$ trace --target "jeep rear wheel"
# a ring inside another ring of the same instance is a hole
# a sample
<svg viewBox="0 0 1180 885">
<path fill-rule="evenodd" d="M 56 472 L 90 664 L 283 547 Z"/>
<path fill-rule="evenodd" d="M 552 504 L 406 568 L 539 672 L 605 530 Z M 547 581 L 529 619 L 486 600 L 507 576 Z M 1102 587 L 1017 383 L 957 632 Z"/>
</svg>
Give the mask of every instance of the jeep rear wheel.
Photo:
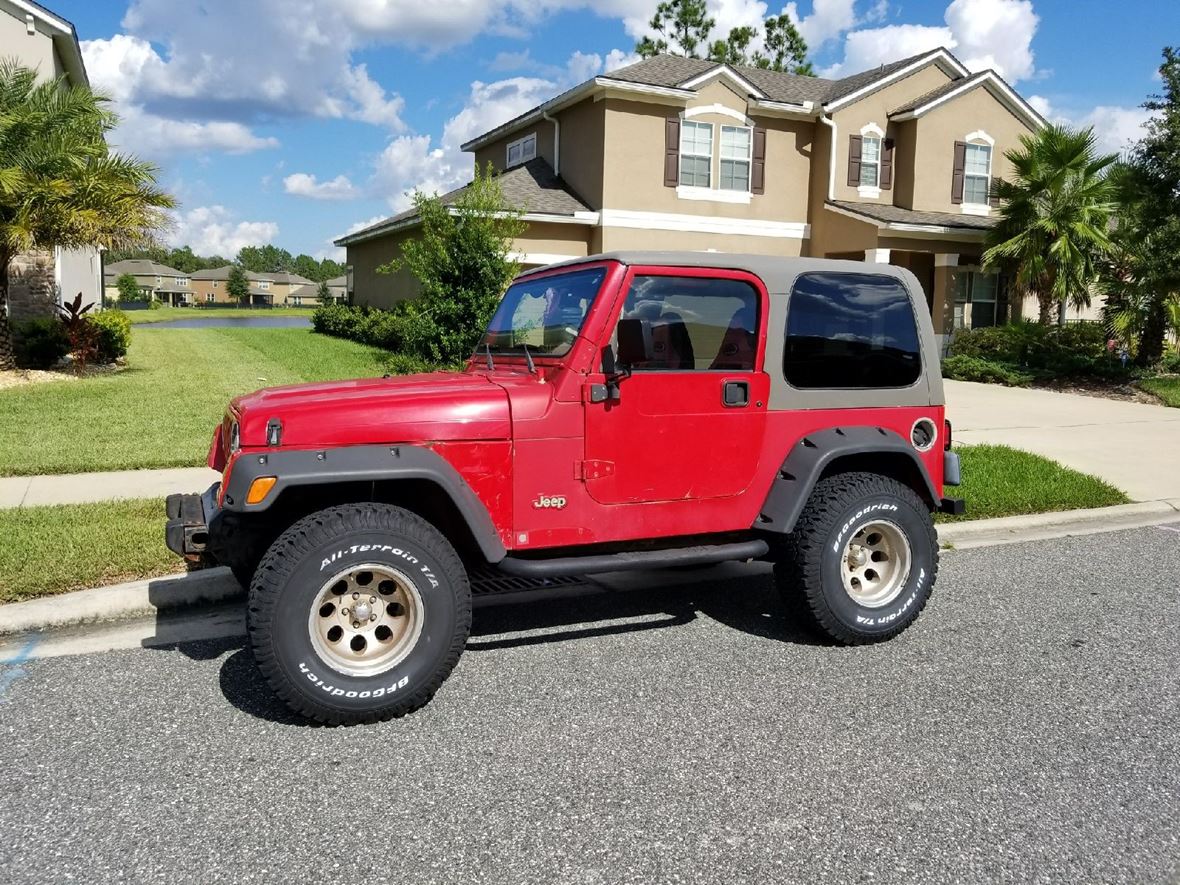
<svg viewBox="0 0 1180 885">
<path fill-rule="evenodd" d="M 329 725 L 372 722 L 404 715 L 427 703 L 452 670 L 465 645 L 470 626 L 470 591 L 465 569 L 451 545 L 433 526 L 407 510 L 383 504 L 363 503 L 333 507 L 311 515 L 294 524 L 275 541 L 259 564 L 250 590 L 247 622 L 255 660 L 271 687 L 296 712 Z"/>
<path fill-rule="evenodd" d="M 816 484 L 775 568 L 776 583 L 784 598 L 813 630 L 835 641 L 850 645 L 881 641 L 894 637 L 915 621 L 929 599 L 938 570 L 938 546 L 929 509 L 911 489 L 891 478 L 869 473 L 844 473 L 825 478 Z"/>
</svg>

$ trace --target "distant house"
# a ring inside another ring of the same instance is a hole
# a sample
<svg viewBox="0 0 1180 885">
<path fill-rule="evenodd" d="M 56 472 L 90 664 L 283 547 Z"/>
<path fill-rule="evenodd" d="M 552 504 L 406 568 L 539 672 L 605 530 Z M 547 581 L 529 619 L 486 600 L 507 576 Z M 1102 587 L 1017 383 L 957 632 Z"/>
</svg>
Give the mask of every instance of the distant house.
<svg viewBox="0 0 1180 885">
<path fill-rule="evenodd" d="M 300 275 L 286 272 L 274 273 L 259 273 L 246 270 L 245 274 L 249 285 L 249 293 L 245 303 L 252 306 L 300 305 L 314 302 L 315 283 Z M 194 301 L 198 304 L 230 304 L 235 302 L 228 293 L 227 284 L 232 265 L 226 265 L 219 268 L 198 271 L 190 275 Z M 311 298 L 307 298 L 301 291 L 310 285 L 313 289 Z"/>
<path fill-rule="evenodd" d="M 55 249 L 19 254 L 9 266 L 9 310 L 11 319 L 18 321 L 52 312 L 54 306 L 81 293 L 83 304 L 100 304 L 103 290 L 103 274 L 100 251 L 95 248 Z M 64 77 L 67 84 L 89 86 L 88 79 L 76 33 L 72 24 L 39 4 L 25 0 L 0 0 L 0 58 L 14 58 L 22 65 L 36 70 L 45 79 Z"/>
<path fill-rule="evenodd" d="M 188 274 L 165 265 L 145 259 L 131 259 L 107 264 L 105 271 L 105 285 L 108 299 L 118 298 L 117 280 L 127 273 L 135 278 L 145 301 L 154 299 L 171 306 L 190 305 L 194 303 L 191 280 Z"/>
<path fill-rule="evenodd" d="M 992 325 L 1020 315 L 1022 304 L 1009 303 L 1005 279 L 981 268 L 982 243 L 999 216 L 990 194 L 992 181 L 1012 174 L 1004 153 L 1046 124 L 1040 114 L 993 70 L 972 73 L 946 49 L 938 49 L 840 79 L 825 79 L 667 55 L 650 58 L 587 81 L 463 145 L 479 168 L 492 163 L 507 199 L 522 210 L 529 227 L 514 246 L 524 268 L 616 249 L 675 249 L 844 258 L 908 267 L 924 286 L 936 331 L 944 335 L 959 327 Z M 419 216 L 411 209 L 335 241 L 346 249 L 352 301 L 384 308 L 419 291 L 408 273 L 377 273 L 419 229 Z M 441 197 L 453 203 L 463 188 Z"/>
</svg>

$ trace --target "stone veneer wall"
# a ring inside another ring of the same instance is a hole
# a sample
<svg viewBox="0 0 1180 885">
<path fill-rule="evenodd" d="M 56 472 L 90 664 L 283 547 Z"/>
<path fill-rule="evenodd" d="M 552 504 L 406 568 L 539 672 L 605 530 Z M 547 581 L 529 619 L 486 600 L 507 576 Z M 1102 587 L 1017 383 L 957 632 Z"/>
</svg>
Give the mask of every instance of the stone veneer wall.
<svg viewBox="0 0 1180 885">
<path fill-rule="evenodd" d="M 9 266 L 9 319 L 14 322 L 21 322 L 33 318 L 54 315 L 57 298 L 53 258 L 53 253 L 46 250 L 19 254 Z"/>
</svg>

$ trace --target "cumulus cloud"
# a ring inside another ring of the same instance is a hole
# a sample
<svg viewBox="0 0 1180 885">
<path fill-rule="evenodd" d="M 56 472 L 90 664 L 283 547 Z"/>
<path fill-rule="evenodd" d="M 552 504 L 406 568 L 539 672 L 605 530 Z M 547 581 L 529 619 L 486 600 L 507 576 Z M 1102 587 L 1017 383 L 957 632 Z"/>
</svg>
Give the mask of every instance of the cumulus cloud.
<svg viewBox="0 0 1180 885">
<path fill-rule="evenodd" d="M 972 72 L 992 68 L 1012 82 L 1030 79 L 1036 72 L 1032 43 L 1039 21 L 1030 0 L 953 0 L 944 12 L 945 25 L 937 26 L 905 24 L 852 30 L 845 34 L 843 60 L 822 71 L 824 76 L 838 77 L 870 69 L 884 63 L 943 46 L 952 50 Z"/>
<path fill-rule="evenodd" d="M 797 2 L 789 2 L 786 7 L 786 12 L 796 24 L 800 33 L 807 42 L 812 52 L 854 26 L 857 22 L 854 0 L 814 0 L 811 13 L 801 17 L 798 12 Z M 874 13 L 877 17 L 883 14 L 884 8 L 878 4 Z"/>
<path fill-rule="evenodd" d="M 196 207 L 186 211 L 174 213 L 173 224 L 166 237 L 169 243 L 175 246 L 190 245 L 197 254 L 208 255 L 220 255 L 231 259 L 243 246 L 257 246 L 276 241 L 279 231 L 279 224 L 271 221 L 237 221 L 231 212 L 222 205 Z"/>
<path fill-rule="evenodd" d="M 1129 107 L 1102 105 L 1086 110 L 1069 110 L 1057 107 L 1048 99 L 1039 95 L 1028 96 L 1029 104 L 1051 122 L 1078 128 L 1093 128 L 1099 151 L 1106 153 L 1122 153 L 1134 142 L 1146 135 L 1142 127 L 1151 117 L 1150 112 L 1140 107 Z"/>
<path fill-rule="evenodd" d="M 283 179 L 284 191 L 289 194 L 320 200 L 347 200 L 355 198 L 359 193 L 347 176 L 341 174 L 330 180 L 319 182 L 314 174 L 298 172 L 287 176 Z"/>
</svg>

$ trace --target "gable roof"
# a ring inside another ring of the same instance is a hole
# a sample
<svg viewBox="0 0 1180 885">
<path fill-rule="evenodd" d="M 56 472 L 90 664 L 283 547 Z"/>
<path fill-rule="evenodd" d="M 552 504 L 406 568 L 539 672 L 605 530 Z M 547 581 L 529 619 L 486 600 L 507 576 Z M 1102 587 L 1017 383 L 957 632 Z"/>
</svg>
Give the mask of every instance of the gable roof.
<svg viewBox="0 0 1180 885">
<path fill-rule="evenodd" d="M 823 105 L 825 111 L 855 101 L 929 64 L 938 64 L 951 78 L 966 78 L 970 72 L 947 49 L 940 47 L 840 79 L 827 79 L 740 65 L 727 65 L 709 60 L 663 54 L 651 57 L 591 79 L 463 144 L 463 151 L 473 150 L 549 112 L 581 100 L 596 90 L 624 87 L 630 90 L 653 92 L 671 98 L 691 99 L 695 94 L 695 88 L 713 75 L 725 76 L 756 100 L 802 106 L 800 110 L 812 111 L 812 105 Z"/>
<path fill-rule="evenodd" d="M 565 217 L 573 221 L 580 213 L 592 213 L 591 209 L 566 186 L 544 159 L 537 158 L 499 174 L 498 179 L 505 200 L 511 205 L 524 210 L 527 217 L 546 216 Z M 415 224 L 418 220 L 418 213 L 412 208 L 375 224 L 336 239 L 333 244 L 340 246 L 363 241 Z M 452 205 L 471 186 L 468 184 L 444 194 L 440 198 L 445 205 Z"/>
<path fill-rule="evenodd" d="M 312 284 L 313 281 L 301 275 L 291 272 L 261 273 L 260 278 L 269 280 L 273 282 L 292 285 L 305 285 Z"/>
<path fill-rule="evenodd" d="M 1042 115 L 1026 101 L 994 70 L 988 69 L 965 78 L 951 81 L 889 112 L 890 119 L 899 120 L 915 119 L 946 102 L 979 87 L 986 88 L 1013 113 L 1036 130 L 1048 124 Z"/>
<path fill-rule="evenodd" d="M 148 259 L 127 259 L 106 265 L 103 273 L 107 276 L 119 276 L 125 274 L 131 274 L 137 276 L 169 276 L 185 278 L 190 277 L 186 273 Z"/>
</svg>

